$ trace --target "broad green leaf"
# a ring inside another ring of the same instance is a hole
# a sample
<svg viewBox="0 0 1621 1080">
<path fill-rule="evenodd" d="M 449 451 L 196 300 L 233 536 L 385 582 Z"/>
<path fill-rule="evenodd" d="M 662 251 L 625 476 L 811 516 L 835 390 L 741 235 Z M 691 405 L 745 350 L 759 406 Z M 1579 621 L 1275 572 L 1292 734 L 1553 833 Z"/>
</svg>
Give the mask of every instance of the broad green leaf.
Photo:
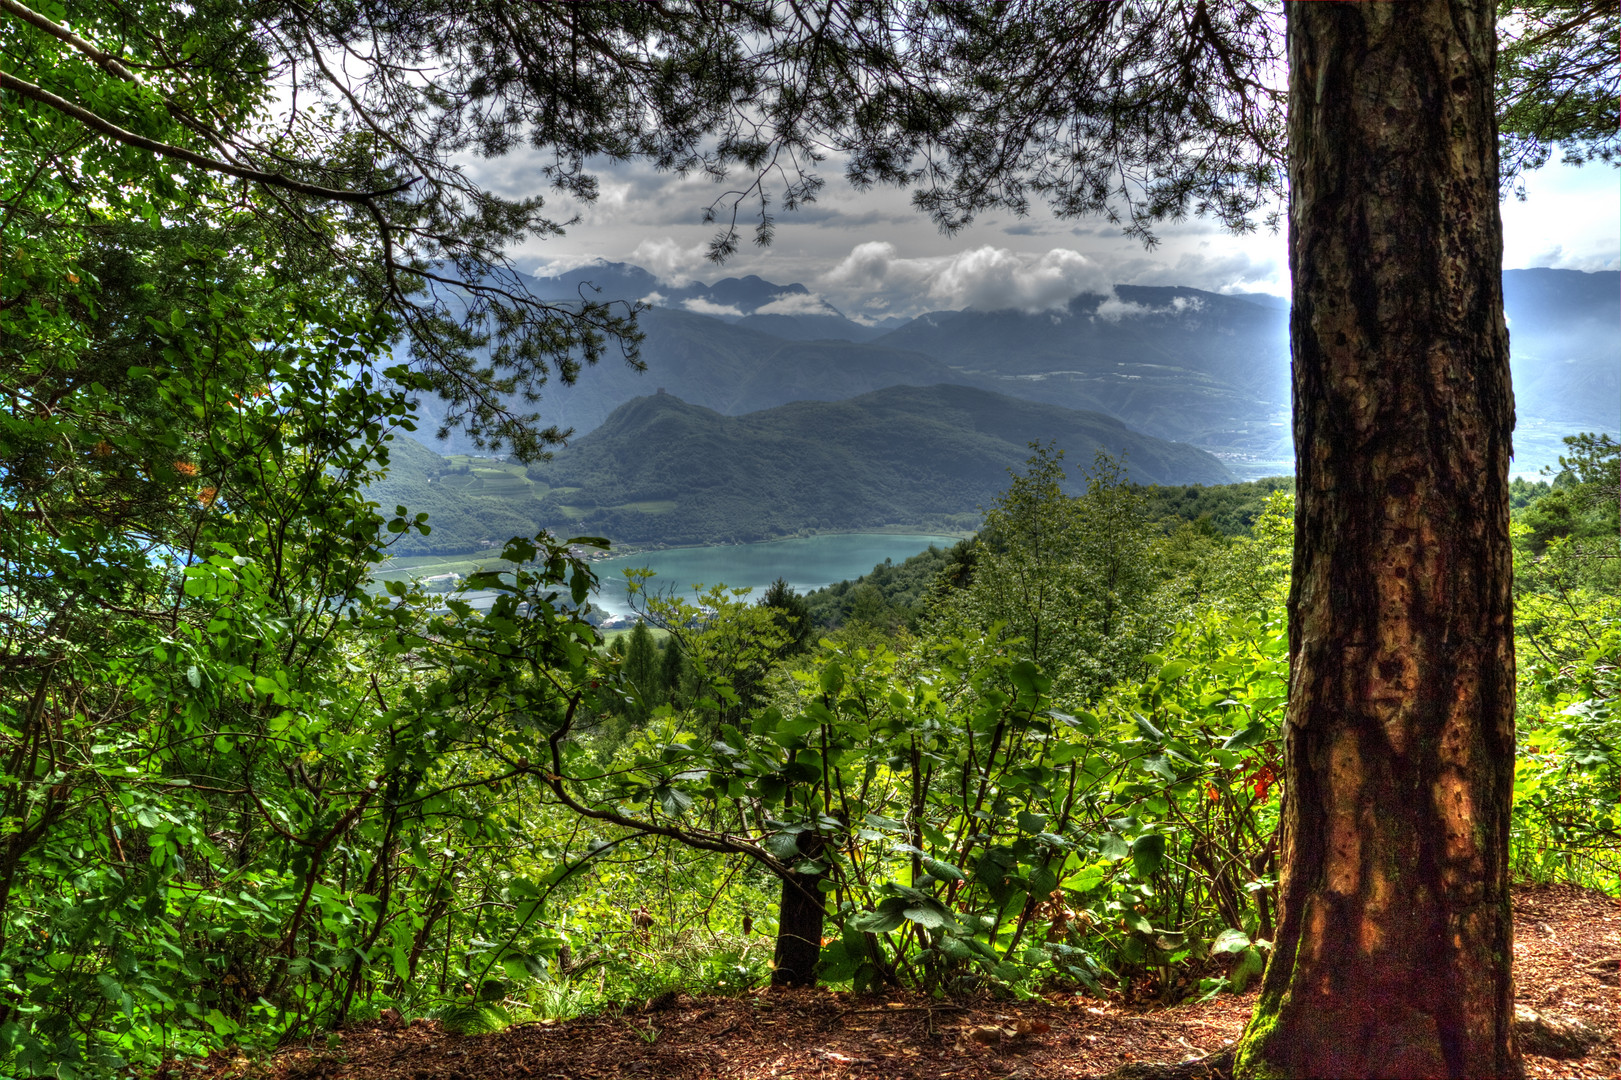
<svg viewBox="0 0 1621 1080">
<path fill-rule="evenodd" d="M 1162 731 L 1153 725 L 1146 717 L 1139 713 L 1134 713 L 1137 728 L 1143 737 L 1156 744 L 1163 743 L 1165 737 Z"/>
<path fill-rule="evenodd" d="M 880 934 L 889 932 L 899 927 L 905 920 L 903 909 L 897 908 L 887 910 L 883 909 L 859 913 L 848 920 L 848 925 L 859 932 Z"/>
<path fill-rule="evenodd" d="M 905 918 L 927 928 L 934 929 L 945 925 L 949 920 L 949 915 L 938 904 L 918 904 L 904 908 L 902 913 Z"/>
<path fill-rule="evenodd" d="M 1146 879 L 1159 870 L 1163 864 L 1166 845 L 1166 839 L 1162 834 L 1148 833 L 1137 838 L 1132 845 L 1131 851 L 1137 877 Z"/>
<path fill-rule="evenodd" d="M 1180 678 L 1188 671 L 1191 666 L 1188 661 L 1178 659 L 1166 663 L 1159 671 L 1157 675 L 1158 680 L 1165 683 L 1173 682 Z"/>
<path fill-rule="evenodd" d="M 1017 822 L 1020 829 L 1026 832 L 1036 834 L 1042 833 L 1046 829 L 1047 818 L 1043 815 L 1033 813 L 1026 811 L 1021 811 L 1017 816 Z"/>
<path fill-rule="evenodd" d="M 1107 872 L 1103 865 L 1096 864 L 1084 868 L 1064 881 L 1064 887 L 1078 893 L 1084 893 L 1096 887 L 1103 881 Z"/>
<path fill-rule="evenodd" d="M 852 978 L 862 957 L 850 953 L 842 939 L 835 939 L 821 949 L 817 974 L 823 982 L 839 982 Z"/>
<path fill-rule="evenodd" d="M 769 852 L 778 859 L 785 861 L 796 859 L 798 855 L 797 835 L 786 833 L 777 833 L 767 838 L 764 845 Z"/>
<path fill-rule="evenodd" d="M 1264 971 L 1265 962 L 1259 950 L 1252 947 L 1244 950 L 1240 955 L 1240 961 L 1229 976 L 1234 993 L 1243 993 L 1251 979 Z"/>
<path fill-rule="evenodd" d="M 1224 741 L 1222 748 L 1229 751 L 1236 751 L 1248 748 L 1264 741 L 1268 736 L 1270 728 L 1266 725 L 1261 723 L 1254 723 L 1236 731 Z"/>
</svg>

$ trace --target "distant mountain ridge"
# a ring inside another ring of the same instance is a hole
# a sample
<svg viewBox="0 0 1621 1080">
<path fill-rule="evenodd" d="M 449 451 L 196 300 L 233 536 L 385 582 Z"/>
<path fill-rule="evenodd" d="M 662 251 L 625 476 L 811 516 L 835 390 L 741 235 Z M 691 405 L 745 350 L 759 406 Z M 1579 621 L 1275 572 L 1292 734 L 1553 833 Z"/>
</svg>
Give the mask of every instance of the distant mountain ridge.
<svg viewBox="0 0 1621 1080">
<path fill-rule="evenodd" d="M 1621 271 L 1595 272 L 1542 268 L 1504 271 L 1505 311 L 1509 325 L 1516 410 L 1520 417 L 1560 421 L 1589 430 L 1621 434 Z"/>
<path fill-rule="evenodd" d="M 836 400 L 889 386 L 952 383 L 1061 406 L 1106 413 L 1145 433 L 1203 446 L 1249 476 L 1292 470 L 1287 301 L 1269 295 L 1227 296 L 1184 287 L 1117 286 L 1108 296 L 1081 295 L 1056 311 L 932 311 L 890 329 L 856 324 L 816 298 L 804 285 L 775 283 L 753 276 L 671 287 L 638 266 L 607 262 L 527 281 L 543 297 L 652 300 L 657 306 L 643 315 L 645 374 L 607 360 L 539 403 L 542 420 L 585 435 L 629 399 L 663 389 L 686 401 L 734 416 L 799 400 Z M 1579 430 L 1621 431 L 1621 372 L 1613 345 L 1621 333 L 1621 274 L 1535 269 L 1504 272 L 1518 413 L 1516 470 L 1533 469 L 1556 458 L 1561 436 Z M 455 439 L 446 449 L 471 449 Z"/>
<path fill-rule="evenodd" d="M 596 262 L 553 275 L 526 278 L 531 290 L 540 298 L 644 301 L 661 307 L 743 324 L 787 340 L 833 339 L 863 342 L 879 336 L 906 320 L 889 320 L 870 326 L 848 318 L 834 306 L 813 295 L 802 283 L 776 284 L 754 275 L 722 279 L 710 284 L 698 280 L 680 286 L 663 283 L 642 268 L 626 263 Z"/>
<path fill-rule="evenodd" d="M 641 373 L 611 358 L 583 372 L 575 385 L 550 392 L 536 406 L 517 405 L 525 411 L 539 410 L 543 423 L 574 429 L 577 437 L 596 429 L 614 410 L 629 400 L 662 391 L 733 416 L 804 399 L 835 400 L 898 384 L 925 385 L 954 380 L 952 369 L 922 354 L 888 347 L 836 340 L 795 341 L 765 334 L 741 321 L 723 321 L 682 310 L 658 307 L 639 316 L 646 339 L 641 353 L 648 369 Z M 443 452 L 472 451 L 465 439 L 455 437 L 440 445 Z M 422 402 L 430 422 L 435 418 L 433 400 Z"/>
<path fill-rule="evenodd" d="M 1272 459 L 1288 456 L 1288 312 L 1192 288 L 1121 286 L 1108 297 L 1087 293 L 1072 299 L 1064 310 L 1035 313 L 969 310 L 926 314 L 876 340 L 875 344 L 908 349 L 937 359 L 957 371 L 957 380 L 1005 393 L 1113 415 L 1144 432 L 1242 456 Z"/>
<path fill-rule="evenodd" d="M 895 386 L 839 401 L 802 401 L 740 416 L 728 416 L 666 394 L 637 398 L 620 407 L 597 429 L 528 473 L 546 492 L 540 505 L 547 518 L 567 520 L 575 532 L 604 535 L 623 542 L 701 543 L 751 541 L 815 530 L 861 530 L 886 527 L 974 528 L 979 510 L 1008 485 L 1008 470 L 1022 468 L 1032 440 L 1054 440 L 1074 465 L 1089 465 L 1096 449 L 1123 456 L 1131 479 L 1141 483 L 1227 483 L 1234 477 L 1218 460 L 1201 450 L 1134 432 L 1113 418 L 947 384 L 923 387 Z"/>
</svg>

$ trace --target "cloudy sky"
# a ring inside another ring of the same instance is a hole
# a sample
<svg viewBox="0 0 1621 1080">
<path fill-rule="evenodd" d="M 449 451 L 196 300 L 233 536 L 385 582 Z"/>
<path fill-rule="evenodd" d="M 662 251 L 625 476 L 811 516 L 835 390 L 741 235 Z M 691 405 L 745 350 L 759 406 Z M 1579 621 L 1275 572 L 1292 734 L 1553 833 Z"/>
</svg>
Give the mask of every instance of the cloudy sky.
<svg viewBox="0 0 1621 1080">
<path fill-rule="evenodd" d="M 1249 291 L 1288 294 L 1285 240 L 1281 234 L 1232 235 L 1204 219 L 1162 226 L 1160 246 L 1148 251 L 1103 220 L 1059 220 L 1040 210 L 1023 219 L 991 213 L 956 235 L 943 237 L 895 188 L 857 192 L 843 182 L 831 161 L 820 172 L 828 183 L 814 204 L 776 216 L 776 240 L 763 250 L 750 244 L 752 220 L 740 216 L 744 232 L 738 253 L 719 268 L 705 259 L 706 245 L 718 227 L 703 223 L 704 210 L 728 189 L 702 176 L 679 178 L 636 164 L 599 171 L 600 198 L 584 206 L 537 186 L 540 177 L 519 156 L 475 165 L 482 180 L 505 195 L 542 195 L 559 218 L 580 217 L 564 237 L 532 242 L 518 253 L 519 269 L 553 273 L 597 259 L 636 263 L 673 284 L 754 274 L 779 283 L 800 282 L 850 316 L 864 320 L 938 309 L 1019 307 L 1029 310 L 1058 306 L 1081 291 L 1106 292 L 1114 283 L 1186 285 L 1219 292 Z M 1504 203 L 1505 268 L 1548 266 L 1586 270 L 1621 269 L 1621 209 L 1615 169 L 1600 165 L 1575 168 L 1553 165 L 1527 177 L 1527 200 Z"/>
</svg>

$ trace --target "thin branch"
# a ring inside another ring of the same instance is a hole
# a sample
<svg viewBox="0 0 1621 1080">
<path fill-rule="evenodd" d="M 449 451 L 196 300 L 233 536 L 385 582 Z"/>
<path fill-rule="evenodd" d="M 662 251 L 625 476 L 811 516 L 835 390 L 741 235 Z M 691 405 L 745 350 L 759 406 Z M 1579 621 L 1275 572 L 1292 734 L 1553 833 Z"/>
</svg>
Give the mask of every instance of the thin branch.
<svg viewBox="0 0 1621 1080">
<path fill-rule="evenodd" d="M 369 192 L 346 191 L 307 183 L 284 175 L 240 166 L 137 134 L 119 126 L 91 111 L 4 71 L 0 71 L 0 90 L 10 89 L 22 96 L 45 105 L 116 141 L 212 171 L 318 198 L 362 205 L 377 214 L 374 200 L 404 191 L 416 183 L 416 177 L 392 188 Z"/>
<path fill-rule="evenodd" d="M 82 53 L 115 77 L 142 86 L 141 80 L 116 57 L 75 34 L 69 29 L 34 11 L 16 0 L 0 0 L 0 9 L 60 40 Z"/>
</svg>

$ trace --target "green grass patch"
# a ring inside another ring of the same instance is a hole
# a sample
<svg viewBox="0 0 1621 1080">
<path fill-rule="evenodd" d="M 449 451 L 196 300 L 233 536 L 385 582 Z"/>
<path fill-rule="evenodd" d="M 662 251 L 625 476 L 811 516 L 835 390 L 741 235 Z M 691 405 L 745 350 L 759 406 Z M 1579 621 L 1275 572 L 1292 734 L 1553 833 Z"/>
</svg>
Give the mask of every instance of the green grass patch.
<svg viewBox="0 0 1621 1080">
<path fill-rule="evenodd" d="M 501 549 L 492 548 L 481 552 L 448 556 L 409 556 L 390 559 L 375 571 L 375 576 L 382 580 L 407 580 L 447 573 L 470 574 L 481 568 L 502 569 L 510 566 L 501 559 Z"/>
<path fill-rule="evenodd" d="M 442 455 L 447 462 L 454 466 L 459 467 L 463 466 L 484 469 L 500 470 L 515 469 L 521 471 L 523 467 L 515 464 L 486 456 L 462 454 Z"/>
<path fill-rule="evenodd" d="M 633 627 L 618 628 L 601 630 L 605 645 L 611 644 L 614 639 L 632 633 Z M 670 636 L 669 632 L 663 629 L 650 626 L 649 631 L 654 641 L 662 641 Z"/>
<path fill-rule="evenodd" d="M 529 496 L 532 489 L 525 478 L 507 473 L 482 470 L 474 470 L 479 482 L 476 487 L 467 488 L 467 494 L 483 497 L 511 498 Z"/>
</svg>

